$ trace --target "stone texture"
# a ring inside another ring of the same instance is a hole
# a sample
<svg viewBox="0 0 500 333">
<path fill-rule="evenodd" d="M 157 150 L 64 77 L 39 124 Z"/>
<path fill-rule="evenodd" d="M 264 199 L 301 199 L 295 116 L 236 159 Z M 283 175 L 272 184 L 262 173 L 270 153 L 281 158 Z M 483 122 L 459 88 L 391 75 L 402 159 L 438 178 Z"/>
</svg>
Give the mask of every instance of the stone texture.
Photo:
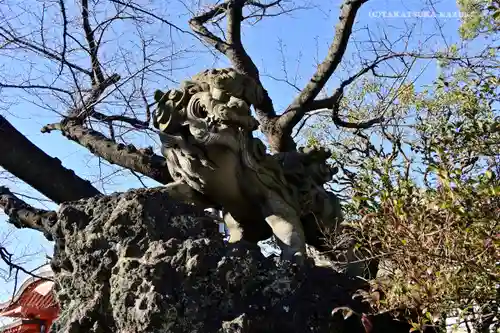
<svg viewBox="0 0 500 333">
<path fill-rule="evenodd" d="M 57 294 L 62 310 L 60 317 L 52 327 L 50 332 L 184 332 L 189 333 L 328 332 L 365 332 L 357 315 L 343 321 L 341 315 L 331 316 L 333 307 L 349 305 L 358 312 L 363 311 L 359 304 L 353 304 L 351 294 L 358 286 L 351 280 L 337 273 L 329 267 L 319 267 L 309 264 L 300 269 L 275 257 L 264 258 L 257 245 L 241 242 L 227 246 L 218 232 L 217 224 L 200 209 L 173 201 L 160 189 L 138 190 L 64 204 L 58 213 L 59 219 L 53 232 L 56 243 L 52 267 L 56 275 Z M 390 329 L 385 325 L 375 325 L 373 332 L 408 332 L 408 327 L 401 331 L 394 326 Z"/>
</svg>

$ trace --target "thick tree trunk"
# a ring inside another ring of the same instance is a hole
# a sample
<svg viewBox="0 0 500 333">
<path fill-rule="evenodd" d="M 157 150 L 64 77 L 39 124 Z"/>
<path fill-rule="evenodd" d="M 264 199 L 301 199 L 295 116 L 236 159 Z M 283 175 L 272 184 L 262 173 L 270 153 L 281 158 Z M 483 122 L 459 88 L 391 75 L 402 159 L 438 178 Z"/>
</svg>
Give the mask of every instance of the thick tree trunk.
<svg viewBox="0 0 500 333">
<path fill-rule="evenodd" d="M 0 116 L 0 165 L 15 176 L 22 180 L 56 203 L 71 201 L 94 196 L 100 193 L 90 182 L 79 177 L 73 171 L 62 166 L 61 161 L 48 155 L 31 142 L 21 133 L 12 126 L 4 117 Z"/>
<path fill-rule="evenodd" d="M 279 118 L 275 117 L 277 118 L 259 119 L 261 124 L 260 129 L 265 136 L 268 142 L 271 152 L 275 153 L 284 152 L 291 152 L 296 151 L 297 147 L 296 144 L 291 135 L 291 130 L 285 129 L 281 127 L 278 121 Z"/>
</svg>

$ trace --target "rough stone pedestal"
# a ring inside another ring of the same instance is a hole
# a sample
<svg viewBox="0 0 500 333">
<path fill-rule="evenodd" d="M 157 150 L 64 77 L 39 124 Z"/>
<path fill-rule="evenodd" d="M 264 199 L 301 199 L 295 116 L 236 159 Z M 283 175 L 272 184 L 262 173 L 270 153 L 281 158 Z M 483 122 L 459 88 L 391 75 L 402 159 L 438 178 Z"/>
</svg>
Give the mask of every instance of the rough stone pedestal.
<svg viewBox="0 0 500 333">
<path fill-rule="evenodd" d="M 358 315 L 344 321 L 340 314 L 332 318 L 331 311 L 337 306 L 351 305 L 360 312 L 360 305 L 352 304 L 351 293 L 357 286 L 351 281 L 331 269 L 307 266 L 297 273 L 297 268 L 286 263 L 280 263 L 278 258 L 264 258 L 257 245 L 241 243 L 231 246 L 225 245 L 216 224 L 199 209 L 173 201 L 160 189 L 148 189 L 90 199 L 62 205 L 54 232 L 56 244 L 52 267 L 56 275 L 57 294 L 62 310 L 59 318 L 50 332 L 120 332 L 127 333 L 140 332 L 205 333 L 226 332 L 271 333 L 342 332 L 365 332 Z M 375 322 L 373 332 L 408 332 L 407 326 L 402 330 L 393 325 L 389 328 Z"/>
</svg>

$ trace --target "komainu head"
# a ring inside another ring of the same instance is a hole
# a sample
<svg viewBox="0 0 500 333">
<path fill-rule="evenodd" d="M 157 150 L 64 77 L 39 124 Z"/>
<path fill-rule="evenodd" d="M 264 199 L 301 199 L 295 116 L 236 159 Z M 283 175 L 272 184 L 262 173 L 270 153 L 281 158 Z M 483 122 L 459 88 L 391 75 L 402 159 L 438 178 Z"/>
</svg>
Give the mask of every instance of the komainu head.
<svg viewBox="0 0 500 333">
<path fill-rule="evenodd" d="M 263 95 L 263 89 L 253 79 L 232 69 L 210 69 L 195 75 L 191 80 L 183 82 L 180 88 L 170 90 L 165 93 L 157 90 L 154 97 L 157 104 L 154 116 L 154 126 L 166 135 L 174 135 L 191 136 L 195 142 L 206 145 L 213 144 L 233 145 L 235 137 L 243 133 L 248 133 L 257 129 L 258 123 L 251 113 L 250 107 L 261 102 Z"/>
</svg>

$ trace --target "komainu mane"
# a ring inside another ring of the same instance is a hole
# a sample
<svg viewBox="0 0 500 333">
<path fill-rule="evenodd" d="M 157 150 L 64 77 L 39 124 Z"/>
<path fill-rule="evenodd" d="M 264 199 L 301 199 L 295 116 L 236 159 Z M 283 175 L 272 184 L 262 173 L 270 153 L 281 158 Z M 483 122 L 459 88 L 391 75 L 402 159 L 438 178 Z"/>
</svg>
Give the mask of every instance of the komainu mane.
<svg viewBox="0 0 500 333">
<path fill-rule="evenodd" d="M 324 229 L 336 231 L 342 218 L 339 200 L 334 194 L 324 190 L 323 185 L 330 180 L 335 171 L 325 163 L 331 153 L 323 149 L 307 148 L 294 152 L 271 155 L 266 153 L 266 148 L 262 141 L 252 136 L 252 132 L 258 128 L 258 122 L 251 114 L 251 105 L 258 104 L 263 97 L 263 90 L 254 80 L 231 69 L 210 69 L 195 75 L 191 80 L 183 82 L 180 88 L 164 92 L 156 91 L 155 127 L 161 131 L 162 153 L 165 157 L 174 183 L 168 185 L 173 195 L 206 207 L 223 207 L 225 213 L 224 220 L 230 231 L 230 243 L 243 239 L 254 243 L 274 234 L 282 250 L 282 258 L 300 263 L 304 260 L 306 243 L 322 249 L 322 233 Z"/>
</svg>

